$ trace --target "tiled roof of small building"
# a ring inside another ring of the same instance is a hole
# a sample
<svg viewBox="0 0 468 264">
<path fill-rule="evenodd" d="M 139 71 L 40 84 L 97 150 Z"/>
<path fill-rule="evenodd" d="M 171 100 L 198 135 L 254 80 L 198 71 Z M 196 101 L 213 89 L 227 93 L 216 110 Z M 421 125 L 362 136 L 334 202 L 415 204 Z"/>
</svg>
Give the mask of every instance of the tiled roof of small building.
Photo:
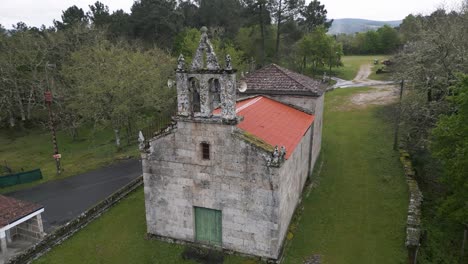
<svg viewBox="0 0 468 264">
<path fill-rule="evenodd" d="M 18 220 L 44 207 L 40 206 L 40 205 L 29 202 L 19 200 L 6 196 L 0 195 L 0 228 L 5 226 Z"/>
<path fill-rule="evenodd" d="M 272 146 L 286 146 L 286 151 L 285 159 L 288 159 L 302 139 L 314 120 L 314 115 L 311 115 L 279 102 L 263 96 L 259 96 L 236 103 L 236 114 L 245 118 L 236 126 L 239 128 L 261 139 Z"/>
<path fill-rule="evenodd" d="M 252 94 L 256 93 L 275 94 L 302 95 L 321 96 L 324 92 L 327 86 L 322 83 L 309 77 L 289 70 L 274 64 L 270 64 L 248 75 L 241 80 L 247 82 L 247 89 L 243 94 Z"/>
</svg>

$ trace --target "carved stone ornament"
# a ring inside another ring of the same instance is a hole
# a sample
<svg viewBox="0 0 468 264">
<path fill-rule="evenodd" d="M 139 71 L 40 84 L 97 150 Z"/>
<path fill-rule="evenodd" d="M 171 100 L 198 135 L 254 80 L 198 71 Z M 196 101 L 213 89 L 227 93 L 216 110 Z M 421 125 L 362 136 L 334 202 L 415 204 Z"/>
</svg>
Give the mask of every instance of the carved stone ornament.
<svg viewBox="0 0 468 264">
<path fill-rule="evenodd" d="M 178 71 L 184 71 L 185 69 L 185 60 L 182 54 L 180 54 L 178 58 L 177 72 Z"/>
<path fill-rule="evenodd" d="M 270 157 L 266 157 L 267 165 L 268 166 L 272 166 L 277 167 L 285 160 L 286 150 L 286 149 L 283 145 L 279 150 L 277 145 L 276 147 L 275 145 L 274 151 L 272 152 Z"/>
<path fill-rule="evenodd" d="M 139 150 L 142 151 L 145 149 L 145 139 L 143 135 L 142 131 L 139 131 L 138 141 L 139 143 Z"/>
<path fill-rule="evenodd" d="M 228 70 L 232 70 L 231 57 L 228 53 L 225 58 L 226 66 L 225 64 L 225 69 Z"/>
</svg>

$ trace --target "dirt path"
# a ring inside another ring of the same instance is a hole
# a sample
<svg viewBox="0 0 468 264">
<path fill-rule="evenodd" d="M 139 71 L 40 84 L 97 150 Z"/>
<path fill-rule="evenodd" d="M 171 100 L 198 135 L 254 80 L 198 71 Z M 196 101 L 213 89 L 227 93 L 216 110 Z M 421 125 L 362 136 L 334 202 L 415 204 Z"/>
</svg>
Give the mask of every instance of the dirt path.
<svg viewBox="0 0 468 264">
<path fill-rule="evenodd" d="M 388 104 L 394 102 L 397 98 L 398 91 L 397 87 L 392 85 L 386 86 L 381 86 L 376 89 L 372 89 L 371 91 L 360 93 L 353 95 L 350 99 L 351 103 L 356 106 L 377 105 L 383 105 Z"/>
<path fill-rule="evenodd" d="M 355 77 L 352 81 L 349 81 L 334 77 L 331 78 L 337 82 L 331 89 L 340 88 L 365 87 L 367 86 L 371 87 L 382 86 L 386 86 L 394 83 L 391 81 L 382 81 L 372 80 L 368 79 L 368 78 L 372 72 L 372 65 L 370 64 L 363 64 Z"/>
<path fill-rule="evenodd" d="M 355 82 L 371 81 L 367 78 L 370 76 L 372 67 L 370 64 L 363 64 L 365 65 L 361 65 L 360 69 L 356 76 L 353 80 Z"/>
</svg>

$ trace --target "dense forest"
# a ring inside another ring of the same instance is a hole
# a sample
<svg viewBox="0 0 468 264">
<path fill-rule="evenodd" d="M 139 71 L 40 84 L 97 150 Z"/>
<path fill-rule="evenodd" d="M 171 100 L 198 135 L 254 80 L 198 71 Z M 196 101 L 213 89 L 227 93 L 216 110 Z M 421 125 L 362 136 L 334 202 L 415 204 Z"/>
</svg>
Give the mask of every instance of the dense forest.
<svg viewBox="0 0 468 264">
<path fill-rule="evenodd" d="M 402 147 L 410 151 L 417 170 L 417 178 L 424 195 L 422 222 L 424 233 L 418 258 L 418 263 L 466 263 L 467 257 L 463 257 L 466 244 L 468 224 L 468 73 L 468 1 L 464 1 L 463 7 L 455 11 L 437 10 L 430 15 L 407 16 L 400 27 L 405 44 L 394 57 L 395 79 L 404 80 L 406 84 L 402 104 L 402 121 L 403 133 L 401 137 Z"/>
<path fill-rule="evenodd" d="M 164 113 L 173 108 L 174 90 L 167 87 L 167 81 L 172 78 L 176 57 L 182 53 L 189 62 L 201 36 L 198 28 L 206 25 L 220 59 L 229 53 L 239 73 L 251 71 L 268 63 L 275 62 L 305 73 L 317 73 L 329 68 L 341 65 L 342 46 L 326 33 L 332 22 L 327 19 L 327 10 L 318 0 L 307 5 L 301 0 L 200 0 L 196 1 L 156 0 L 140 0 L 133 3 L 130 13 L 118 10 L 111 13 L 106 5 L 98 1 L 85 10 L 74 5 L 63 11 L 60 21 L 55 19 L 52 27 L 31 27 L 20 21 L 9 31 L 0 25 L 0 125 L 12 129 L 20 129 L 46 124 L 48 119 L 44 99 L 44 91 L 52 90 L 54 119 L 61 129 L 67 129 L 74 138 L 80 126 L 87 125 L 112 127 L 117 133 L 121 130 L 133 131 L 135 126 L 146 122 L 155 113 Z"/>
</svg>

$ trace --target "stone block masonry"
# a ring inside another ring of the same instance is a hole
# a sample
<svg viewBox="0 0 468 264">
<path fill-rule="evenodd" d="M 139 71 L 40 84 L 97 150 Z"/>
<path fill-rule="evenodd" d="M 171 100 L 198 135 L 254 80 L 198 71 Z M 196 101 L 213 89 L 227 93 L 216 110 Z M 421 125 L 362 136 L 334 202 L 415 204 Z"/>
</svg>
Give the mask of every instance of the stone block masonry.
<svg viewBox="0 0 468 264">
<path fill-rule="evenodd" d="M 147 227 L 148 234 L 196 243 L 194 207 L 201 207 L 222 211 L 222 248 L 247 254 L 273 259 L 278 258 L 288 225 L 298 201 L 307 177 L 311 148 L 312 128 L 310 128 L 290 158 L 279 167 L 266 166 L 266 157 L 269 153 L 234 136 L 237 130 L 236 126 L 189 121 L 179 121 L 173 132 L 151 140 L 148 152 L 142 153 Z M 210 160 L 202 159 L 201 142 L 210 144 Z"/>
<path fill-rule="evenodd" d="M 34 217 L 10 229 L 10 235 L 12 239 L 18 238 L 33 242 L 37 242 L 40 241 L 45 234 L 44 233 L 41 214 L 39 214 Z"/>
</svg>

